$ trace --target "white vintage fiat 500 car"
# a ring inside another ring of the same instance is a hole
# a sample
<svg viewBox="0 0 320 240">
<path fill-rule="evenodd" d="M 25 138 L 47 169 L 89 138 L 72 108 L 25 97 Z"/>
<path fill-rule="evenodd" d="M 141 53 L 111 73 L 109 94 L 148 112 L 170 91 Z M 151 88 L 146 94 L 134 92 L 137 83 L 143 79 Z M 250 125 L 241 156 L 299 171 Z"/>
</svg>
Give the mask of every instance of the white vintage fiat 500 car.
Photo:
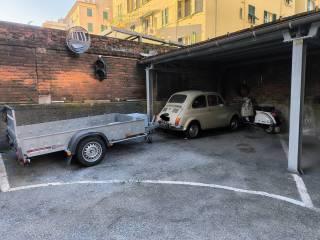
<svg viewBox="0 0 320 240">
<path fill-rule="evenodd" d="M 187 138 L 196 138 L 199 134 L 201 130 L 211 129 L 223 127 L 229 127 L 233 131 L 239 128 L 240 120 L 240 114 L 235 108 L 226 105 L 220 94 L 212 92 L 194 91 L 186 91 L 182 92 L 179 92 L 171 96 L 164 108 L 158 116 L 158 120 L 161 128 L 185 132 Z"/>
</svg>

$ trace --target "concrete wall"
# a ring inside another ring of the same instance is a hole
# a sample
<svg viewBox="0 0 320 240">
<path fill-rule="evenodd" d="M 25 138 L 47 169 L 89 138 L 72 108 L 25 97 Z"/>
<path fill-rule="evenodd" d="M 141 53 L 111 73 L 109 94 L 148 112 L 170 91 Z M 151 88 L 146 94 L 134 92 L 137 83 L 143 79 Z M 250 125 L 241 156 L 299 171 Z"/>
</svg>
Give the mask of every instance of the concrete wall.
<svg viewBox="0 0 320 240">
<path fill-rule="evenodd" d="M 145 99 L 145 76 L 144 69 L 137 66 L 137 61 L 140 57 L 140 52 L 148 52 L 153 49 L 159 53 L 164 52 L 169 50 L 169 48 L 136 42 L 96 36 L 92 35 L 92 47 L 88 52 L 77 57 L 69 51 L 66 46 L 66 31 L 39 28 L 26 25 L 14 24 L 0 21 L 0 102 L 19 102 L 38 103 L 39 97 L 43 96 L 51 96 L 52 101 L 62 101 L 69 102 L 91 100 L 114 100 L 115 98 L 128 99 Z M 103 55 L 107 65 L 107 71 L 108 77 L 105 81 L 100 81 L 95 78 L 94 71 L 94 63 L 98 58 L 99 55 Z"/>
<path fill-rule="evenodd" d="M 218 68 L 207 65 L 203 63 L 190 63 L 188 64 L 183 64 L 176 68 L 170 68 L 165 66 L 156 71 L 155 80 L 155 91 L 156 99 L 160 101 L 166 100 L 173 94 L 180 91 L 195 90 L 215 91 L 219 91 L 219 80 L 221 76 Z"/>
</svg>

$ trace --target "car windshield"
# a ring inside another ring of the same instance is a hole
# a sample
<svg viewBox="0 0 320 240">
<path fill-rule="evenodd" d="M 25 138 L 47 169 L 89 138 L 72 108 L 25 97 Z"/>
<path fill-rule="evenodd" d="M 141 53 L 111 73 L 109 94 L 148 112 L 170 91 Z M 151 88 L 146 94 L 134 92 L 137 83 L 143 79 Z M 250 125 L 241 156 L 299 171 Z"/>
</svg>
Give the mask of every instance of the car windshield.
<svg viewBox="0 0 320 240">
<path fill-rule="evenodd" d="M 187 97 L 186 95 L 179 94 L 175 94 L 177 95 L 174 95 L 170 98 L 168 102 L 170 103 L 174 103 L 183 104 L 185 101 Z"/>
</svg>

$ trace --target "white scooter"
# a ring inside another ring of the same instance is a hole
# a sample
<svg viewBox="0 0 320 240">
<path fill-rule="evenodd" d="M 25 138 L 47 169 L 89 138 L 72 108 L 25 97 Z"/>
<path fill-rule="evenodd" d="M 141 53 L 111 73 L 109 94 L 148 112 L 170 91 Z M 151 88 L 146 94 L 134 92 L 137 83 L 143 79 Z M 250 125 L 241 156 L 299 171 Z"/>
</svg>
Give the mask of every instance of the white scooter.
<svg viewBox="0 0 320 240">
<path fill-rule="evenodd" d="M 245 124 L 248 124 L 261 127 L 262 128 L 268 133 L 270 134 L 275 133 L 280 133 L 281 129 L 280 112 L 276 111 L 274 107 L 266 106 L 253 106 L 252 100 L 249 98 L 244 98 L 244 102 L 241 109 L 242 122 Z"/>
</svg>

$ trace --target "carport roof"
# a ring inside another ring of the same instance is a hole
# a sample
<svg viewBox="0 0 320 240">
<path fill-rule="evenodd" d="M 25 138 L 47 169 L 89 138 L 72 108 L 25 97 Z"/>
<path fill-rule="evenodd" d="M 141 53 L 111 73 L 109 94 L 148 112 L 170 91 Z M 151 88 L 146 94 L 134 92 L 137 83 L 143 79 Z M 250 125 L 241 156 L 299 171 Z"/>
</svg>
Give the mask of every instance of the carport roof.
<svg viewBox="0 0 320 240">
<path fill-rule="evenodd" d="M 144 65 L 167 63 L 177 61 L 186 61 L 190 60 L 195 61 L 218 61 L 222 62 L 225 60 L 236 60 L 245 57 L 250 57 L 260 55 L 260 57 L 267 53 L 273 53 L 283 51 L 291 51 L 290 44 L 284 43 L 284 39 L 283 35 L 284 31 L 288 31 L 293 32 L 302 26 L 307 26 L 313 23 L 320 21 L 320 11 L 313 11 L 315 12 L 304 13 L 281 19 L 275 22 L 261 25 L 208 40 L 183 48 L 143 59 L 139 62 Z"/>
</svg>

